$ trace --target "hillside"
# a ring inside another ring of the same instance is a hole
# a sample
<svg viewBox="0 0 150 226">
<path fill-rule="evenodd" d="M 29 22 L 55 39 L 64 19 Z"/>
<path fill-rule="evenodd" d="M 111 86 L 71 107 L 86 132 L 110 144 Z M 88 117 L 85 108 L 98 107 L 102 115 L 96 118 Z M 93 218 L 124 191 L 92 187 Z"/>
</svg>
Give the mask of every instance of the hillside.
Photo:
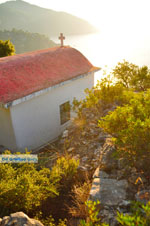
<svg viewBox="0 0 150 226">
<path fill-rule="evenodd" d="M 18 30 L 14 29 L 10 31 L 6 30 L 2 31 L 0 31 L 0 39 L 3 40 L 9 40 L 14 44 L 15 48 L 17 54 L 27 52 L 43 49 L 50 48 L 55 46 L 58 45 L 53 42 L 54 41 L 49 40 L 49 38 L 44 35 L 36 33 L 25 32 L 21 30 Z"/>
<path fill-rule="evenodd" d="M 24 31 L 35 32 L 49 35 L 50 36 L 59 35 L 60 32 L 63 32 L 65 35 L 80 34 L 95 32 L 98 31 L 94 27 L 84 20 L 67 13 L 63 12 L 57 12 L 52 10 L 39 7 L 35 5 L 32 5 L 24 1 L 20 0 L 16 1 L 11 1 L 0 4 L 0 30 L 2 30 L 6 29 L 10 30 L 14 28 L 19 29 L 23 29 Z"/>
</svg>

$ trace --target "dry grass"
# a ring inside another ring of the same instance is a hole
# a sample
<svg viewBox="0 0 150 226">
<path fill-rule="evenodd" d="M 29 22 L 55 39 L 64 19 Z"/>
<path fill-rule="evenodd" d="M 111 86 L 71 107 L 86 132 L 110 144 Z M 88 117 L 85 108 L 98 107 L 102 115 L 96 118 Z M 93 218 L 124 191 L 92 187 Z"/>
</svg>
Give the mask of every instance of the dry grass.
<svg viewBox="0 0 150 226">
<path fill-rule="evenodd" d="M 72 194 L 73 204 L 70 208 L 70 206 L 68 206 L 69 212 L 72 216 L 72 217 L 79 218 L 86 218 L 87 214 L 87 208 L 85 204 L 86 200 L 87 201 L 91 187 L 91 181 L 87 178 L 86 182 L 85 182 L 81 184 L 75 185 L 72 190 Z"/>
</svg>

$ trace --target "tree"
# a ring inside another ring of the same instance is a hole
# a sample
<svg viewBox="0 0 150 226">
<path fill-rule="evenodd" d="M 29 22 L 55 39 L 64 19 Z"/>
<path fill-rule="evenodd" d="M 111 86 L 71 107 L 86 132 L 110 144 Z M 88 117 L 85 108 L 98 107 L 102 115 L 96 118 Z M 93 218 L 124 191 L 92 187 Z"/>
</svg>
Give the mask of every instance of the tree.
<svg viewBox="0 0 150 226">
<path fill-rule="evenodd" d="M 129 88 L 133 88 L 137 91 L 145 91 L 150 88 L 150 71 L 148 67 L 146 66 L 144 66 L 140 67 L 134 64 L 128 62 L 124 60 L 121 64 L 120 61 L 117 66 L 114 68 L 113 73 L 114 77 L 117 78 L 118 81 L 126 87 Z"/>
<path fill-rule="evenodd" d="M 15 54 L 15 49 L 14 45 L 9 41 L 11 40 L 5 40 L 7 41 L 0 40 L 0 57 L 11 56 Z"/>
<path fill-rule="evenodd" d="M 131 87 L 132 80 L 138 73 L 138 66 L 135 65 L 124 60 L 121 64 L 120 61 L 113 71 L 114 78 L 115 76 L 119 81 L 121 83 L 126 87 L 128 88 Z"/>
<path fill-rule="evenodd" d="M 138 72 L 136 76 L 134 76 L 131 82 L 131 85 L 135 90 L 140 91 L 145 91 L 150 88 L 150 71 L 147 66 L 142 66 L 144 67 L 139 67 L 138 70 Z"/>
</svg>

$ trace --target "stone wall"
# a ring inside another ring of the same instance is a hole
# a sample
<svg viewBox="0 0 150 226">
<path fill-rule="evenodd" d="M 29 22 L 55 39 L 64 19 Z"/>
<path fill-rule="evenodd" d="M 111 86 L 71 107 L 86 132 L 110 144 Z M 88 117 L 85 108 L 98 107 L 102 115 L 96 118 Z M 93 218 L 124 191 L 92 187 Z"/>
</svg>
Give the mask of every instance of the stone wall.
<svg viewBox="0 0 150 226">
<path fill-rule="evenodd" d="M 144 197 L 150 197 L 145 194 L 150 194 L 150 190 L 145 190 L 146 184 L 146 180 L 142 174 L 138 172 L 136 168 L 128 166 L 127 162 L 124 161 L 124 159 L 116 159 L 112 156 L 114 156 L 115 148 L 112 143 L 109 137 L 104 144 L 101 150 L 100 155 L 100 161 L 99 166 L 96 170 L 93 176 L 93 181 L 89 197 L 89 199 L 95 201 L 100 200 L 100 215 L 103 222 L 107 222 L 111 226 L 118 225 L 116 218 L 117 211 L 121 212 L 125 214 L 130 214 L 131 200 L 137 201 L 141 201 L 146 204 L 146 203 L 150 198 L 146 198 Z"/>
</svg>

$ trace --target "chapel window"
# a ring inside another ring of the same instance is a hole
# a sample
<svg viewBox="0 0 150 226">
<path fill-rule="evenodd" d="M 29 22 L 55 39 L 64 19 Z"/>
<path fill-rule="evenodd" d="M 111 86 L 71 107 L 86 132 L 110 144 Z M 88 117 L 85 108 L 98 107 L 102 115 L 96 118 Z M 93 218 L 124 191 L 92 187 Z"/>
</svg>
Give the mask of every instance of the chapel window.
<svg viewBox="0 0 150 226">
<path fill-rule="evenodd" d="M 68 121 L 70 120 L 70 102 L 68 101 L 60 105 L 60 117 L 61 125 L 62 125 Z"/>
</svg>

